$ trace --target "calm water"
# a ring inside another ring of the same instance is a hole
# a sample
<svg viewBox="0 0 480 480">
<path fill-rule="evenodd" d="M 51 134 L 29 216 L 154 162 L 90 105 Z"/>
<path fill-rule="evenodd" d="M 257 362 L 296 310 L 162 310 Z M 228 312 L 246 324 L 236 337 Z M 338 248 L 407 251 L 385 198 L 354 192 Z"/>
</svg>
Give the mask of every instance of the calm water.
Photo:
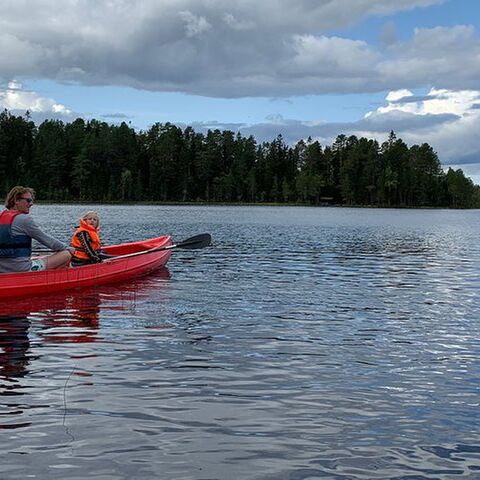
<svg viewBox="0 0 480 480">
<path fill-rule="evenodd" d="M 480 211 L 346 209 L 326 208 L 95 206 L 102 216 L 102 235 L 106 244 L 170 233 L 178 241 L 198 233 L 211 232 L 215 245 L 199 251 L 176 250 L 165 270 L 131 283 L 0 305 L 3 318 L 0 324 L 0 479 L 8 479 L 230 479 L 480 479 L 480 241 Z M 33 212 L 38 222 L 66 241 L 80 214 L 90 206 L 36 206 Z"/>
</svg>

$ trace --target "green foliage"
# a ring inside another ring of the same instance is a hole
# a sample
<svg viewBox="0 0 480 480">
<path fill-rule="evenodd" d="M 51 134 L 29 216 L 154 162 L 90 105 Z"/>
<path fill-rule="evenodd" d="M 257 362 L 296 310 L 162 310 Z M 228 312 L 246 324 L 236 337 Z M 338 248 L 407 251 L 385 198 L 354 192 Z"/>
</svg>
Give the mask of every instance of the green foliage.
<svg viewBox="0 0 480 480">
<path fill-rule="evenodd" d="M 476 196 L 476 191 L 478 188 L 473 184 L 472 180 L 464 176 L 462 169 L 454 170 L 450 168 L 449 169 L 446 175 L 447 191 L 450 205 L 455 208 L 466 208 L 477 207 L 474 203 Z"/>
<path fill-rule="evenodd" d="M 11 115 L 6 109 L 0 115 L 0 187 L 5 191 L 9 189 L 11 185 L 15 185 L 31 178 L 30 168 L 32 164 L 33 150 L 33 138 L 35 134 L 35 124 L 29 120 L 28 111 L 25 118 Z"/>
<path fill-rule="evenodd" d="M 443 171 L 437 155 L 428 144 L 408 146 L 392 132 L 387 141 L 380 146 L 375 140 L 339 135 L 331 146 L 324 146 L 312 139 L 301 140 L 293 147 L 286 144 L 281 136 L 259 145 L 253 137 L 244 137 L 231 131 L 209 130 L 206 134 L 196 133 L 190 126 L 183 130 L 170 123 L 156 123 L 146 131 L 137 132 L 125 123 L 112 125 L 94 120 L 86 121 L 79 119 L 67 124 L 54 120 L 46 120 L 36 128 L 27 111 L 25 117 L 13 116 L 6 110 L 0 113 L 0 187 L 5 192 L 15 184 L 29 185 L 39 191 L 41 198 L 57 201 L 166 201 L 263 202 L 298 202 L 315 205 L 328 204 L 419 207 L 430 206 L 461 208 L 480 207 L 480 189 L 460 170 Z"/>
</svg>

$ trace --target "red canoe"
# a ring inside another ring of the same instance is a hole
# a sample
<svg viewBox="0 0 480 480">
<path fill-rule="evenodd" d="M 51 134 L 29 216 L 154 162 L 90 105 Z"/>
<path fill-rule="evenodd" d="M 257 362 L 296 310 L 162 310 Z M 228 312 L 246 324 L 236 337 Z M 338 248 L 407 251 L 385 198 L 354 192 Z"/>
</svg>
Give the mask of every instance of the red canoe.
<svg viewBox="0 0 480 480">
<path fill-rule="evenodd" d="M 21 297 L 31 296 L 80 287 L 87 287 L 123 281 L 148 273 L 165 265 L 170 257 L 172 241 L 170 236 L 163 236 L 156 238 L 117 245 L 107 246 L 101 249 L 107 254 L 116 256 L 105 260 L 101 263 L 78 267 L 73 267 L 35 272 L 6 273 L 0 274 L 0 298 Z"/>
</svg>

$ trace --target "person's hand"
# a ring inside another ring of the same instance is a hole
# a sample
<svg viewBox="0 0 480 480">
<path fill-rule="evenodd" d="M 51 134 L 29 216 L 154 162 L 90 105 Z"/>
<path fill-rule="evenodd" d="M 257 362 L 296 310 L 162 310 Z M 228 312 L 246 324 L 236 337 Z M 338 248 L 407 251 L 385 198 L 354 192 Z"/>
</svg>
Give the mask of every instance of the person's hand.
<svg viewBox="0 0 480 480">
<path fill-rule="evenodd" d="M 73 247 L 68 247 L 67 249 L 71 255 L 72 256 L 73 256 L 75 252 L 75 248 Z"/>
</svg>

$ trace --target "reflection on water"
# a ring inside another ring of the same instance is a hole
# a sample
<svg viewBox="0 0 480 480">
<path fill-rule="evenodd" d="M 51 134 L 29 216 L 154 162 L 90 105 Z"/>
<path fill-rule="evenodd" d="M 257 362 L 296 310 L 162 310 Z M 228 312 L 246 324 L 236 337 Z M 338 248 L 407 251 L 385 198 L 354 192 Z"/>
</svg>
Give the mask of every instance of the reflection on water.
<svg viewBox="0 0 480 480">
<path fill-rule="evenodd" d="M 49 310 L 37 312 L 36 316 L 41 322 L 42 326 L 42 330 L 39 334 L 44 342 L 91 342 L 95 341 L 97 336 L 99 323 L 99 317 L 101 302 L 101 296 L 99 292 L 95 290 L 91 291 L 87 290 L 65 298 L 65 306 L 60 309 Z M 69 333 L 61 333 L 65 331 Z"/>
<path fill-rule="evenodd" d="M 30 347 L 29 330 L 35 330 L 34 346 L 44 348 L 49 344 L 91 343 L 100 340 L 99 329 L 101 310 L 111 309 L 116 312 L 134 311 L 137 299 L 147 296 L 150 288 L 158 288 L 159 281 L 166 280 L 171 276 L 165 267 L 150 277 L 131 282 L 57 293 L 50 295 L 19 299 L 0 300 L 0 395 L 20 394 L 22 388 L 17 378 L 26 376 L 33 361 L 41 358 L 41 352 L 33 356 Z M 15 386 L 20 387 L 17 393 Z"/>
<path fill-rule="evenodd" d="M 8 316 L 0 315 L 0 377 L 10 383 L 16 382 L 16 377 L 21 377 L 25 375 L 29 363 L 28 352 L 30 346 L 28 334 L 30 323 L 26 315 Z M 11 392 L 12 388 L 7 387 L 7 392 Z"/>
<path fill-rule="evenodd" d="M 132 283 L 1 305 L 8 327 L 2 341 L 1 397 L 0 478 L 16 478 L 183 479 L 242 479 L 443 480 L 480 478 L 480 435 L 479 431 L 480 317 L 480 212 L 381 210 L 318 208 L 141 207 L 95 206 L 104 219 L 104 238 L 133 239 L 130 235 L 155 236 L 161 227 L 181 240 L 202 231 L 211 231 L 215 246 L 199 251 L 176 251 L 168 265 L 172 276 L 158 273 Z M 62 216 L 75 219 L 86 206 L 59 206 L 53 220 L 46 205 L 38 208 L 55 231 L 62 232 Z"/>
</svg>

